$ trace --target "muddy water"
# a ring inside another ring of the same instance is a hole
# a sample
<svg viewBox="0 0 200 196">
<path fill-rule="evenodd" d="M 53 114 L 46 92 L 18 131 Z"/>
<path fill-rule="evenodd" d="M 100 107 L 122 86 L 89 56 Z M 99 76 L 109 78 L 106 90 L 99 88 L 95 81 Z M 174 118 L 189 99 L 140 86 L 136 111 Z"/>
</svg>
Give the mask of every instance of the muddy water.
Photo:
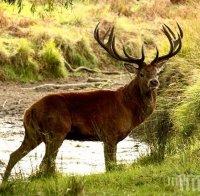
<svg viewBox="0 0 200 196">
<path fill-rule="evenodd" d="M 82 174 L 99 173 L 105 171 L 103 153 L 103 144 L 100 142 L 86 142 L 68 141 L 64 141 L 64 142 L 59 151 L 56 161 L 58 170 L 65 173 L 73 174 Z M 23 139 L 24 130 L 22 125 L 22 121 L 16 121 L 16 118 L 9 117 L 11 118 L 4 118 L 0 123 L 0 174 L 2 174 L 9 159 L 10 153 L 17 149 L 20 145 Z M 118 163 L 129 163 L 136 159 L 140 156 L 148 152 L 148 146 L 143 143 L 140 143 L 129 137 L 118 144 L 117 157 Z M 30 174 L 35 171 L 38 167 L 41 161 L 45 151 L 44 144 L 42 144 L 32 151 L 17 164 L 14 168 L 12 172 L 12 176 L 21 175 L 26 176 Z"/>
</svg>

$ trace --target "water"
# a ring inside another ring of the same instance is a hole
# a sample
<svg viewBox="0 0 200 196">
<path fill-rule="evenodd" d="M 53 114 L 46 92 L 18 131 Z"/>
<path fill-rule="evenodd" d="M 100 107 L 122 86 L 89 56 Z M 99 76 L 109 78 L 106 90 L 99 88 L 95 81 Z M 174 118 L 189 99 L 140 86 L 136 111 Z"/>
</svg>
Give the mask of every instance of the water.
<svg viewBox="0 0 200 196">
<path fill-rule="evenodd" d="M 103 150 L 103 146 L 102 142 L 87 142 L 69 141 L 65 140 L 59 151 L 56 161 L 57 167 L 58 170 L 64 173 L 71 174 L 79 174 L 83 175 L 87 174 L 104 172 L 105 171 Z M 23 139 L 24 134 L 24 130 L 22 125 L 22 121 L 17 121 L 11 118 L 0 122 L 0 174 L 2 174 L 9 159 L 9 155 L 19 147 Z M 139 142 L 129 137 L 118 143 L 117 154 L 117 159 L 118 163 L 128 163 L 132 162 L 142 155 L 148 153 L 149 149 L 147 145 Z M 32 151 L 20 161 L 16 165 L 11 172 L 13 176 L 19 175 L 28 176 L 37 169 L 44 155 L 45 149 L 44 143 L 42 144 Z"/>
</svg>

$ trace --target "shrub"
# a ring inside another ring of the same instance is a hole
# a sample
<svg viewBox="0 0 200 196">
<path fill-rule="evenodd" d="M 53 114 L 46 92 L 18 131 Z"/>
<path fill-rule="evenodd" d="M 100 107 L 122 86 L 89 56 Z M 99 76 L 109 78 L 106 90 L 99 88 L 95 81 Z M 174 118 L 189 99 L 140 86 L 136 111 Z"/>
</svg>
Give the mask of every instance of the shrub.
<svg viewBox="0 0 200 196">
<path fill-rule="evenodd" d="M 112 0 L 108 3 L 110 3 L 110 7 L 111 11 L 115 12 L 119 15 L 131 16 L 132 12 L 131 9 L 132 3 L 131 3 L 127 0 L 119 0 L 115 1 Z"/>
<path fill-rule="evenodd" d="M 26 81 L 37 80 L 39 79 L 38 72 L 39 68 L 38 65 L 34 59 L 34 56 L 35 54 L 31 43 L 25 39 L 20 39 L 18 45 L 18 47 L 16 53 L 10 56 L 10 64 L 5 65 L 4 69 L 6 73 L 7 78 L 14 79 L 18 79 L 21 81 Z"/>
<path fill-rule="evenodd" d="M 67 71 L 64 63 L 64 59 L 59 49 L 58 49 L 53 41 L 48 41 L 44 46 L 41 52 L 40 53 L 40 57 L 43 64 L 41 70 L 43 74 L 47 77 L 62 78 L 67 76 Z"/>
<path fill-rule="evenodd" d="M 55 42 L 58 47 L 62 50 L 65 60 L 70 64 L 75 67 L 83 66 L 90 67 L 94 67 L 97 61 L 96 57 L 87 40 L 83 39 L 80 40 L 75 43 L 73 43 L 67 40 L 65 40 L 61 37 L 60 36 L 55 38 Z"/>
</svg>

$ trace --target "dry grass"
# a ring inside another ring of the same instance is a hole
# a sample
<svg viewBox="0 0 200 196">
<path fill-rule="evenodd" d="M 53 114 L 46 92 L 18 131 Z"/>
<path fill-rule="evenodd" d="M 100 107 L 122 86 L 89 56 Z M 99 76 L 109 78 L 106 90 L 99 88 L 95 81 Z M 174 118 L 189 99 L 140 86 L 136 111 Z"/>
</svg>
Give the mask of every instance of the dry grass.
<svg viewBox="0 0 200 196">
<path fill-rule="evenodd" d="M 146 157 L 124 171 L 84 177 L 79 180 L 72 178 L 68 184 L 68 179 L 62 177 L 46 179 L 19 180 L 7 185 L 0 193 L 19 195 L 24 194 L 64 195 L 81 193 L 107 195 L 128 195 L 132 194 L 141 195 L 158 195 L 175 194 L 196 195 L 200 193 L 186 189 L 181 191 L 179 186 L 166 183 L 166 179 L 173 178 L 180 174 L 199 175 L 199 152 L 200 104 L 199 99 L 200 91 L 199 87 L 200 51 L 200 29 L 199 25 L 200 15 L 200 7 L 199 0 L 188 0 L 184 3 L 174 4 L 164 0 L 145 0 L 137 1 L 117 0 L 107 0 L 103 1 L 87 1 L 75 2 L 74 9 L 61 11 L 57 6 L 55 11 L 49 13 L 39 8 L 33 16 L 27 8 L 18 16 L 20 20 L 16 20 L 16 13 L 4 4 L 0 4 L 0 60 L 0 81 L 11 80 L 23 81 L 38 80 L 35 75 L 46 77 L 56 73 L 59 78 L 67 75 L 64 66 L 64 59 L 75 67 L 82 65 L 91 67 L 110 68 L 118 63 L 107 56 L 93 40 L 93 30 L 98 21 L 102 21 L 102 33 L 114 23 L 116 27 L 117 43 L 119 50 L 122 43 L 126 43 L 134 56 L 140 55 L 140 50 L 143 40 L 147 44 L 145 52 L 149 61 L 155 54 L 154 42 L 158 43 L 161 54 L 168 52 L 169 46 L 160 29 L 163 22 L 175 28 L 175 20 L 179 22 L 184 31 L 183 47 L 180 53 L 168 63 L 160 78 L 161 84 L 157 104 L 157 108 L 153 115 L 144 123 L 134 130 L 133 136 L 141 141 L 148 143 L 151 148 L 153 156 Z M 161 164 L 155 164 L 155 160 L 162 160 L 166 149 L 168 158 Z M 23 36 L 25 41 L 18 44 Z M 26 31 L 30 33 L 23 34 Z"/>
<path fill-rule="evenodd" d="M 0 28 L 5 28 L 7 25 L 8 27 L 9 21 L 8 15 L 7 17 L 5 11 L 1 10 L 0 10 Z"/>
<path fill-rule="evenodd" d="M 57 7 L 54 11 L 50 12 L 45 11 L 43 6 L 38 6 L 36 11 L 33 15 L 30 11 L 30 4 L 26 3 L 24 8 L 19 15 L 16 7 L 12 8 L 3 3 L 0 4 L 0 27 L 1 39 L 6 40 L 1 42 L 2 48 L 6 48 L 8 52 L 6 56 L 1 53 L 8 63 L 14 50 L 16 50 L 14 42 L 18 42 L 22 37 L 33 43 L 33 49 L 35 53 L 34 57 L 38 62 L 40 69 L 45 66 L 39 60 L 39 55 L 43 47 L 50 39 L 56 43 L 56 47 L 60 49 L 63 56 L 68 63 L 75 67 L 82 65 L 92 67 L 108 68 L 107 64 L 112 65 L 120 65 L 111 59 L 98 47 L 93 38 L 93 30 L 98 21 L 101 21 L 103 31 L 107 30 L 113 23 L 116 27 L 117 45 L 120 50 L 122 43 L 126 43 L 134 55 L 139 55 L 142 42 L 146 42 L 147 55 L 147 59 L 151 59 L 155 53 L 154 46 L 154 42 L 157 42 L 161 51 L 166 51 L 168 47 L 162 36 L 160 29 L 162 23 L 173 24 L 176 19 L 184 28 L 188 28 L 188 24 L 192 22 L 194 24 L 200 17 L 199 9 L 200 5 L 195 1 L 190 0 L 184 4 L 174 5 L 168 1 L 162 0 L 136 1 L 118 0 L 117 1 L 109 0 L 92 2 L 88 1 L 78 2 L 74 2 L 73 9 L 66 9 Z M 193 45 L 191 46 L 185 41 L 187 45 L 183 50 L 187 53 L 182 59 L 187 58 L 188 59 L 196 55 L 191 49 Z M 197 30 L 191 28 L 190 34 L 194 33 L 196 38 Z M 194 43 L 191 38 L 188 42 Z M 187 29 L 186 33 L 190 31 Z"/>
</svg>

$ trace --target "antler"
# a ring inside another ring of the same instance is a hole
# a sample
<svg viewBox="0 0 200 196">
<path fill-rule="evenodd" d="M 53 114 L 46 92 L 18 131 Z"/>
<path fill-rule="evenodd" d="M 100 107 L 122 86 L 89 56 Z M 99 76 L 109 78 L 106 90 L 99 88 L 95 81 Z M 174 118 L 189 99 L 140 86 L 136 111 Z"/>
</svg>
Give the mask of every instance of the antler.
<svg viewBox="0 0 200 196">
<path fill-rule="evenodd" d="M 144 53 L 144 49 L 143 45 L 141 51 L 142 55 L 140 59 L 135 58 L 128 54 L 128 53 L 126 50 L 125 46 L 123 46 L 123 51 L 125 56 L 121 56 L 117 51 L 116 49 L 115 42 L 114 27 L 108 29 L 107 31 L 101 39 L 99 33 L 99 24 L 101 23 L 98 23 L 94 31 L 94 36 L 95 40 L 99 43 L 101 47 L 105 49 L 114 59 L 129 63 L 131 63 L 135 68 L 139 68 L 140 66 L 144 65 L 144 61 L 145 57 Z M 105 40 L 108 35 L 108 39 L 107 43 L 104 43 Z"/>
<path fill-rule="evenodd" d="M 151 62 L 151 65 L 156 64 L 160 62 L 164 62 L 166 61 L 177 54 L 181 49 L 182 45 L 183 32 L 179 24 L 177 22 L 178 30 L 179 28 L 179 33 L 177 33 L 178 37 L 178 39 L 175 34 L 168 26 L 164 24 L 162 30 L 168 39 L 168 40 L 170 44 L 170 49 L 168 53 L 169 54 L 164 55 L 159 57 L 159 52 L 157 46 L 156 47 L 156 55 L 155 59 Z"/>
</svg>

